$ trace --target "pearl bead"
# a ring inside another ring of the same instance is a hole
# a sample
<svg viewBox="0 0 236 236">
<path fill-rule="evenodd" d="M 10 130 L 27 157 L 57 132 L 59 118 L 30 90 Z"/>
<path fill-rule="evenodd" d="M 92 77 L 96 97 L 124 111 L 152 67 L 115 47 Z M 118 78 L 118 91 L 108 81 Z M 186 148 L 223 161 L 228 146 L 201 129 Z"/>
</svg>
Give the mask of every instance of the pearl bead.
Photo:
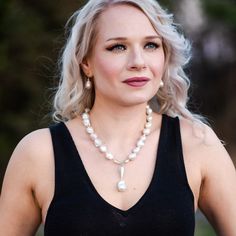
<svg viewBox="0 0 236 236">
<path fill-rule="evenodd" d="M 95 146 L 97 147 L 101 146 L 102 143 L 100 139 L 96 138 L 94 141 Z"/>
<path fill-rule="evenodd" d="M 135 147 L 137 148 L 134 148 L 132 152 L 137 154 L 137 152 L 138 154 L 141 148 L 139 147 Z"/>
<path fill-rule="evenodd" d="M 112 160 L 113 159 L 113 155 L 110 153 L 106 153 L 105 156 L 108 160 Z"/>
<path fill-rule="evenodd" d="M 87 133 L 91 134 L 95 132 L 94 131 L 92 127 L 87 127 L 86 131 L 87 129 Z"/>
<path fill-rule="evenodd" d="M 152 124 L 151 122 L 147 122 L 145 125 L 145 128 L 149 128 L 153 125 Z"/>
<path fill-rule="evenodd" d="M 126 190 L 127 188 L 126 184 L 124 180 L 120 180 L 122 181 L 119 181 L 117 185 L 118 191 L 122 192 Z"/>
<path fill-rule="evenodd" d="M 143 140 L 139 140 L 137 143 L 138 148 L 139 147 L 143 147 L 144 145 L 144 141 Z"/>
<path fill-rule="evenodd" d="M 151 117 L 153 116 L 148 116 L 147 119 L 148 122 L 151 122 L 153 118 Z"/>
<path fill-rule="evenodd" d="M 92 85 L 91 81 L 89 80 L 87 80 L 85 86 L 86 89 L 90 89 Z"/>
<path fill-rule="evenodd" d="M 103 146 L 100 146 L 100 151 L 103 153 L 107 152 L 107 147 L 105 145 L 101 145 Z"/>
<path fill-rule="evenodd" d="M 143 130 L 143 134 L 148 135 L 150 134 L 150 129 L 148 128 L 146 128 Z"/>
<path fill-rule="evenodd" d="M 146 112 L 147 112 L 148 116 L 149 115 L 152 113 L 152 109 L 150 108 L 148 108 Z"/>
<path fill-rule="evenodd" d="M 134 160 L 136 158 L 137 154 L 135 153 L 130 153 L 128 156 L 128 157 L 130 160 Z"/>
<path fill-rule="evenodd" d="M 83 113 L 82 116 L 83 119 L 89 119 L 89 115 L 87 113 Z"/>
<path fill-rule="evenodd" d="M 146 135 L 142 135 L 140 138 L 140 140 L 145 141 L 146 141 L 146 137 L 147 139 Z"/>
<path fill-rule="evenodd" d="M 83 122 L 86 127 L 90 125 L 90 121 L 88 119 L 84 119 Z"/>
<path fill-rule="evenodd" d="M 98 136 L 94 133 L 91 133 L 90 136 L 92 140 L 95 140 L 97 137 Z"/>
</svg>

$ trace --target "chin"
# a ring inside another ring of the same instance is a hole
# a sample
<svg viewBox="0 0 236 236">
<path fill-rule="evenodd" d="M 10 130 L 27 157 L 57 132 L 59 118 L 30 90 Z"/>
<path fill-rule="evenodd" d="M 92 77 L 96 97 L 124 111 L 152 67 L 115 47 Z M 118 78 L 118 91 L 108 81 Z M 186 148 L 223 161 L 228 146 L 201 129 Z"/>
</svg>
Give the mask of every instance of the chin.
<svg viewBox="0 0 236 236">
<path fill-rule="evenodd" d="M 144 104 L 148 103 L 151 99 L 153 97 L 133 97 L 132 100 L 129 96 L 129 99 L 125 100 L 124 99 L 122 103 L 127 106 L 132 106 Z"/>
</svg>

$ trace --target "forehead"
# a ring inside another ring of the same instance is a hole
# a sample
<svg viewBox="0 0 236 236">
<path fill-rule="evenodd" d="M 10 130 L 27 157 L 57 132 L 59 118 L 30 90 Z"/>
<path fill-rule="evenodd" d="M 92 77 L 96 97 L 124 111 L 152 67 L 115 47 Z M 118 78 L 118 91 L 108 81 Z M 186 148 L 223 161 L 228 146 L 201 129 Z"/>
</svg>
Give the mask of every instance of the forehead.
<svg viewBox="0 0 236 236">
<path fill-rule="evenodd" d="M 102 13 L 99 18 L 97 24 L 97 31 L 98 37 L 103 39 L 111 37 L 129 37 L 153 35 L 157 35 L 157 33 L 153 27 L 147 16 L 138 8 L 134 6 L 126 4 L 121 4 L 119 5 L 115 5 L 111 6 Z"/>
</svg>

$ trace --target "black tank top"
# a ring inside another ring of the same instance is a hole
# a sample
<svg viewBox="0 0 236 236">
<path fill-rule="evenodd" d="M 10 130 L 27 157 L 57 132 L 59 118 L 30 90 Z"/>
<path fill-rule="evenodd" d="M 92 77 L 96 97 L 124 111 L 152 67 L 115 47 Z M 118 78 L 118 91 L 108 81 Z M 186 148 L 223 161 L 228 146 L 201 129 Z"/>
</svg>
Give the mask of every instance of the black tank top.
<svg viewBox="0 0 236 236">
<path fill-rule="evenodd" d="M 154 173 L 149 187 L 139 201 L 132 207 L 125 211 L 119 209 L 106 202 L 98 193 L 92 183 L 84 167 L 72 138 L 67 128 L 63 122 L 50 127 L 54 151 L 55 163 L 55 191 L 54 196 L 47 213 L 44 231 L 45 236 L 134 236 L 138 235 L 149 236 L 193 236 L 195 225 L 194 199 L 193 194 L 188 183 L 183 159 L 179 119 L 163 115 L 158 148 Z"/>
</svg>

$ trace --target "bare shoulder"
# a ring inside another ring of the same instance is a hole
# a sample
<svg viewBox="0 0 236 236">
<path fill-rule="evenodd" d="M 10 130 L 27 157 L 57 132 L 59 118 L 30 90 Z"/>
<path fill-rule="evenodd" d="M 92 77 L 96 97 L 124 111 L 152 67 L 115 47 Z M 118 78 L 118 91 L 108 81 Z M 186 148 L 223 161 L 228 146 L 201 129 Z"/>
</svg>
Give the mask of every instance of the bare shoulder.
<svg viewBox="0 0 236 236">
<path fill-rule="evenodd" d="M 49 129 L 40 129 L 25 136 L 19 143 L 15 149 L 11 157 L 5 174 L 0 199 L 0 226 L 6 226 L 4 227 L 0 227 L 0 235 L 33 235 L 41 221 L 41 211 L 42 205 L 38 196 L 37 191 L 43 175 L 46 179 L 49 175 L 47 174 L 53 163 L 51 156 L 52 156 L 52 147 Z M 18 203 L 20 198 L 20 204 Z M 27 225 L 24 223 L 27 222 Z"/>
<path fill-rule="evenodd" d="M 25 182 L 27 180 L 28 184 L 33 186 L 35 179 L 38 176 L 36 175 L 40 170 L 40 168 L 46 161 L 47 163 L 52 154 L 52 147 L 50 134 L 49 129 L 45 128 L 46 129 L 40 129 L 32 132 L 27 135 L 19 142 L 14 151 L 10 159 L 7 170 L 6 175 L 14 176 L 18 173 L 22 172 L 27 173 L 27 178 L 25 178 Z"/>
<path fill-rule="evenodd" d="M 187 138 L 189 142 L 189 144 L 198 145 L 203 145 L 210 146 L 219 145 L 221 142 L 215 133 L 212 129 L 212 128 L 205 124 L 199 121 L 191 121 L 184 118 L 180 118 L 180 122 L 182 138 Z"/>
<path fill-rule="evenodd" d="M 9 165 L 9 169 L 11 166 L 13 170 L 19 168 L 27 170 L 28 176 L 27 180 L 31 181 L 30 186 L 34 189 L 48 167 L 53 165 L 53 150 L 50 132 L 48 128 L 43 129 L 35 130 L 24 137 L 19 143 L 15 149 L 10 160 Z"/>
<path fill-rule="evenodd" d="M 13 157 L 15 152 L 22 153 L 24 153 L 24 157 L 21 158 L 35 158 L 39 155 L 44 156 L 41 154 L 46 154 L 44 153 L 50 151 L 51 147 L 51 138 L 49 129 L 45 128 L 44 129 L 40 129 L 32 132 L 25 136 L 18 144 L 15 150 L 14 149 Z"/>
<path fill-rule="evenodd" d="M 180 119 L 181 126 L 181 130 L 183 146 L 186 152 L 190 158 L 194 158 L 197 163 L 198 161 L 201 169 L 202 177 L 206 178 L 211 176 L 211 169 L 214 173 L 214 169 L 221 169 L 223 166 L 232 170 L 234 166 L 230 157 L 221 141 L 212 129 L 212 128 L 205 124 L 198 122 L 192 122 L 185 119 Z"/>
<path fill-rule="evenodd" d="M 204 124 L 196 122 L 197 123 L 181 119 L 181 131 L 183 146 L 183 148 L 186 154 L 186 160 L 195 163 L 192 166 L 191 171 L 195 171 L 196 168 L 200 170 L 201 176 L 201 180 L 199 192 L 198 205 L 201 210 L 212 224 L 219 235 L 236 235 L 236 229 L 233 220 L 236 216 L 236 205 L 235 201 L 236 195 L 236 173 L 235 168 L 231 159 L 224 146 L 213 130 L 208 126 Z"/>
<path fill-rule="evenodd" d="M 210 165 L 216 164 L 220 165 L 225 162 L 231 161 L 231 160 L 224 146 L 211 127 L 207 125 L 200 122 L 194 122 L 184 119 L 180 119 L 181 128 L 181 132 L 183 145 L 187 150 L 195 156 L 195 155 L 199 156 L 196 158 L 203 163 L 203 168 L 207 164 L 212 164 Z"/>
</svg>

